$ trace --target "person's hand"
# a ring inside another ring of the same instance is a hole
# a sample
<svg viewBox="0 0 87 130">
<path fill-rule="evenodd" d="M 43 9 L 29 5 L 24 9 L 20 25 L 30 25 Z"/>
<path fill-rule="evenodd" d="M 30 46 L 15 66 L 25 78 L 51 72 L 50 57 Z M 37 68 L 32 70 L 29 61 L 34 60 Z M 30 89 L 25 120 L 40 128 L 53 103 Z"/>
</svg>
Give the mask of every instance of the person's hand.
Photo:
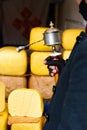
<svg viewBox="0 0 87 130">
<path fill-rule="evenodd" d="M 53 76 L 57 73 L 61 74 L 60 73 L 65 64 L 65 61 L 61 58 L 57 56 L 56 58 L 52 56 L 47 57 L 44 61 L 44 64 L 48 66 L 46 67 L 50 70 L 49 71 L 50 76 Z"/>
<path fill-rule="evenodd" d="M 79 5 L 82 1 L 82 0 L 76 0 L 77 4 Z M 87 0 L 83 0 L 86 2 L 84 3 L 87 3 Z"/>
<path fill-rule="evenodd" d="M 82 0 L 76 0 L 77 4 L 79 5 Z"/>
</svg>

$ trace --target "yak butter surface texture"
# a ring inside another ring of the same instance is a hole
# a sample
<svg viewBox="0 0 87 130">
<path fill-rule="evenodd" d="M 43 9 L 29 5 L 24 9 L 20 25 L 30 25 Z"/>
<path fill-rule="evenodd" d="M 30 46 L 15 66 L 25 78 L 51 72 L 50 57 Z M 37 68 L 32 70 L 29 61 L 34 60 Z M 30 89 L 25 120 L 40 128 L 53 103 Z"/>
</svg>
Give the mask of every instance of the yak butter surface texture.
<svg viewBox="0 0 87 130">
<path fill-rule="evenodd" d="M 5 107 L 5 84 L 4 83 L 0 81 L 0 112 L 4 111 Z"/>
<path fill-rule="evenodd" d="M 65 60 L 68 59 L 71 53 L 71 50 L 64 50 L 62 54 L 62 58 Z"/>
<path fill-rule="evenodd" d="M 3 75 L 22 75 L 26 73 L 27 69 L 27 55 L 25 50 L 23 50 L 19 52 L 17 52 L 16 47 L 11 46 L 8 46 L 0 48 L 0 74 Z"/>
<path fill-rule="evenodd" d="M 40 122 L 34 123 L 16 123 L 11 125 L 11 130 L 42 130 L 42 120 L 38 121 Z"/>
<path fill-rule="evenodd" d="M 7 130 L 7 121 L 8 115 L 7 104 L 5 104 L 5 109 L 0 115 L 0 130 Z"/>
<path fill-rule="evenodd" d="M 76 41 L 76 37 L 80 35 L 78 34 L 82 33 L 80 32 L 85 30 L 84 29 L 74 28 L 72 29 L 65 29 L 67 30 L 63 31 L 62 36 L 62 45 L 65 50 L 72 50 L 72 48 L 73 48 Z"/>
<path fill-rule="evenodd" d="M 30 50 L 39 51 L 52 51 L 52 47 L 50 46 L 45 45 L 44 38 L 44 32 L 49 28 L 43 27 L 34 27 L 36 28 L 32 28 L 30 34 L 30 44 L 29 48 Z M 35 44 L 32 44 L 33 43 Z"/>
<path fill-rule="evenodd" d="M 11 116 L 22 116 L 37 117 L 41 117 L 43 112 L 43 102 L 42 97 L 38 91 L 33 89 L 23 88 L 19 89 L 17 89 L 11 92 L 8 98 L 8 111 Z"/>
<path fill-rule="evenodd" d="M 42 76 L 47 75 L 49 75 L 49 72 L 46 65 L 44 64 L 44 60 L 49 56 L 51 56 L 49 55 L 53 52 L 33 52 L 30 56 L 30 69 L 32 74 L 39 75 L 44 75 Z"/>
</svg>

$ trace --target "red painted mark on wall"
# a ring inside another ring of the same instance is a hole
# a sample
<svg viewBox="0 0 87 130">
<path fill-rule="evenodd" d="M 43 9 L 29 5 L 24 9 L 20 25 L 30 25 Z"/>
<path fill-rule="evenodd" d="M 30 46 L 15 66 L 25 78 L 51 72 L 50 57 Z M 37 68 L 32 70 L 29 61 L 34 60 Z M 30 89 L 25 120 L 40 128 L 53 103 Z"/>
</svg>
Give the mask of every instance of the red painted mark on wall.
<svg viewBox="0 0 87 130">
<path fill-rule="evenodd" d="M 20 13 L 20 14 L 22 18 L 22 20 L 19 18 L 18 17 L 14 19 L 13 23 L 12 24 L 16 30 L 20 31 L 21 29 L 22 31 L 22 35 L 25 39 L 29 40 L 29 36 L 31 28 L 35 27 L 36 26 L 40 26 L 41 25 L 41 21 L 36 17 L 33 17 L 31 20 L 32 13 L 26 6 Z"/>
</svg>

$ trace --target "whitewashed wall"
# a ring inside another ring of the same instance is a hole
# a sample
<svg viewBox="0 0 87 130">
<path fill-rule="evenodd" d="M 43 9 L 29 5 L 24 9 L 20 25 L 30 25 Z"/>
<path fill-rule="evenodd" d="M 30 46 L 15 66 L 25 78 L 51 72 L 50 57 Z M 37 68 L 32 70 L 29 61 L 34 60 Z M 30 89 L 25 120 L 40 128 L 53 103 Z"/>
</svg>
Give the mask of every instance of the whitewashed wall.
<svg viewBox="0 0 87 130">
<path fill-rule="evenodd" d="M 21 45 L 28 44 L 29 40 L 29 36 L 31 29 L 32 28 L 36 26 L 44 26 L 46 25 L 46 21 L 48 10 L 50 0 L 35 0 L 37 1 L 33 0 L 4 0 L 4 1 L 2 0 L 2 4 L 3 18 L 3 29 L 2 27 L 3 35 L 3 44 L 6 45 Z"/>
<path fill-rule="evenodd" d="M 55 26 L 61 29 L 62 30 L 69 28 L 77 27 L 78 28 L 84 28 L 84 21 L 82 17 L 79 13 L 78 8 L 78 6 L 75 0 L 36 0 L 17 0 L 19 1 L 13 0 L 0 0 L 0 31 L 2 28 L 3 32 L 3 41 L 4 45 L 21 45 L 28 44 L 29 41 L 28 36 L 30 29 L 35 26 L 46 26 L 47 15 L 50 1 L 52 2 L 56 2 L 55 7 Z M 60 1 L 60 5 L 58 2 Z M 29 26 L 29 30 L 27 30 L 28 28 Z M 32 14 L 29 14 L 30 13 Z"/>
<path fill-rule="evenodd" d="M 59 6 L 61 6 L 60 9 L 59 17 L 58 18 L 59 22 L 59 26 L 61 29 L 74 28 L 84 28 L 85 26 L 85 22 L 79 12 L 79 10 L 78 6 L 76 2 L 76 0 L 64 0 L 64 2 Z"/>
</svg>

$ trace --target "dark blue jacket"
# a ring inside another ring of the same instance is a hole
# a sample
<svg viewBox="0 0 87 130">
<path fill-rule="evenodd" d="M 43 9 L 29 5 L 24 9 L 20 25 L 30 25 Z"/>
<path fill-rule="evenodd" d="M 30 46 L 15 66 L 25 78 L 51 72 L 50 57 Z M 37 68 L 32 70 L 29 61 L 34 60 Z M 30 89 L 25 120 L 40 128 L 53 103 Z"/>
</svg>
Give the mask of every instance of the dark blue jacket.
<svg viewBox="0 0 87 130">
<path fill-rule="evenodd" d="M 87 34 L 83 32 L 82 32 L 78 38 L 77 36 L 77 41 L 73 49 L 68 61 L 62 71 L 57 84 L 55 93 L 54 94 L 51 101 L 47 115 L 47 121 L 44 126 L 43 130 L 87 130 Z"/>
</svg>

